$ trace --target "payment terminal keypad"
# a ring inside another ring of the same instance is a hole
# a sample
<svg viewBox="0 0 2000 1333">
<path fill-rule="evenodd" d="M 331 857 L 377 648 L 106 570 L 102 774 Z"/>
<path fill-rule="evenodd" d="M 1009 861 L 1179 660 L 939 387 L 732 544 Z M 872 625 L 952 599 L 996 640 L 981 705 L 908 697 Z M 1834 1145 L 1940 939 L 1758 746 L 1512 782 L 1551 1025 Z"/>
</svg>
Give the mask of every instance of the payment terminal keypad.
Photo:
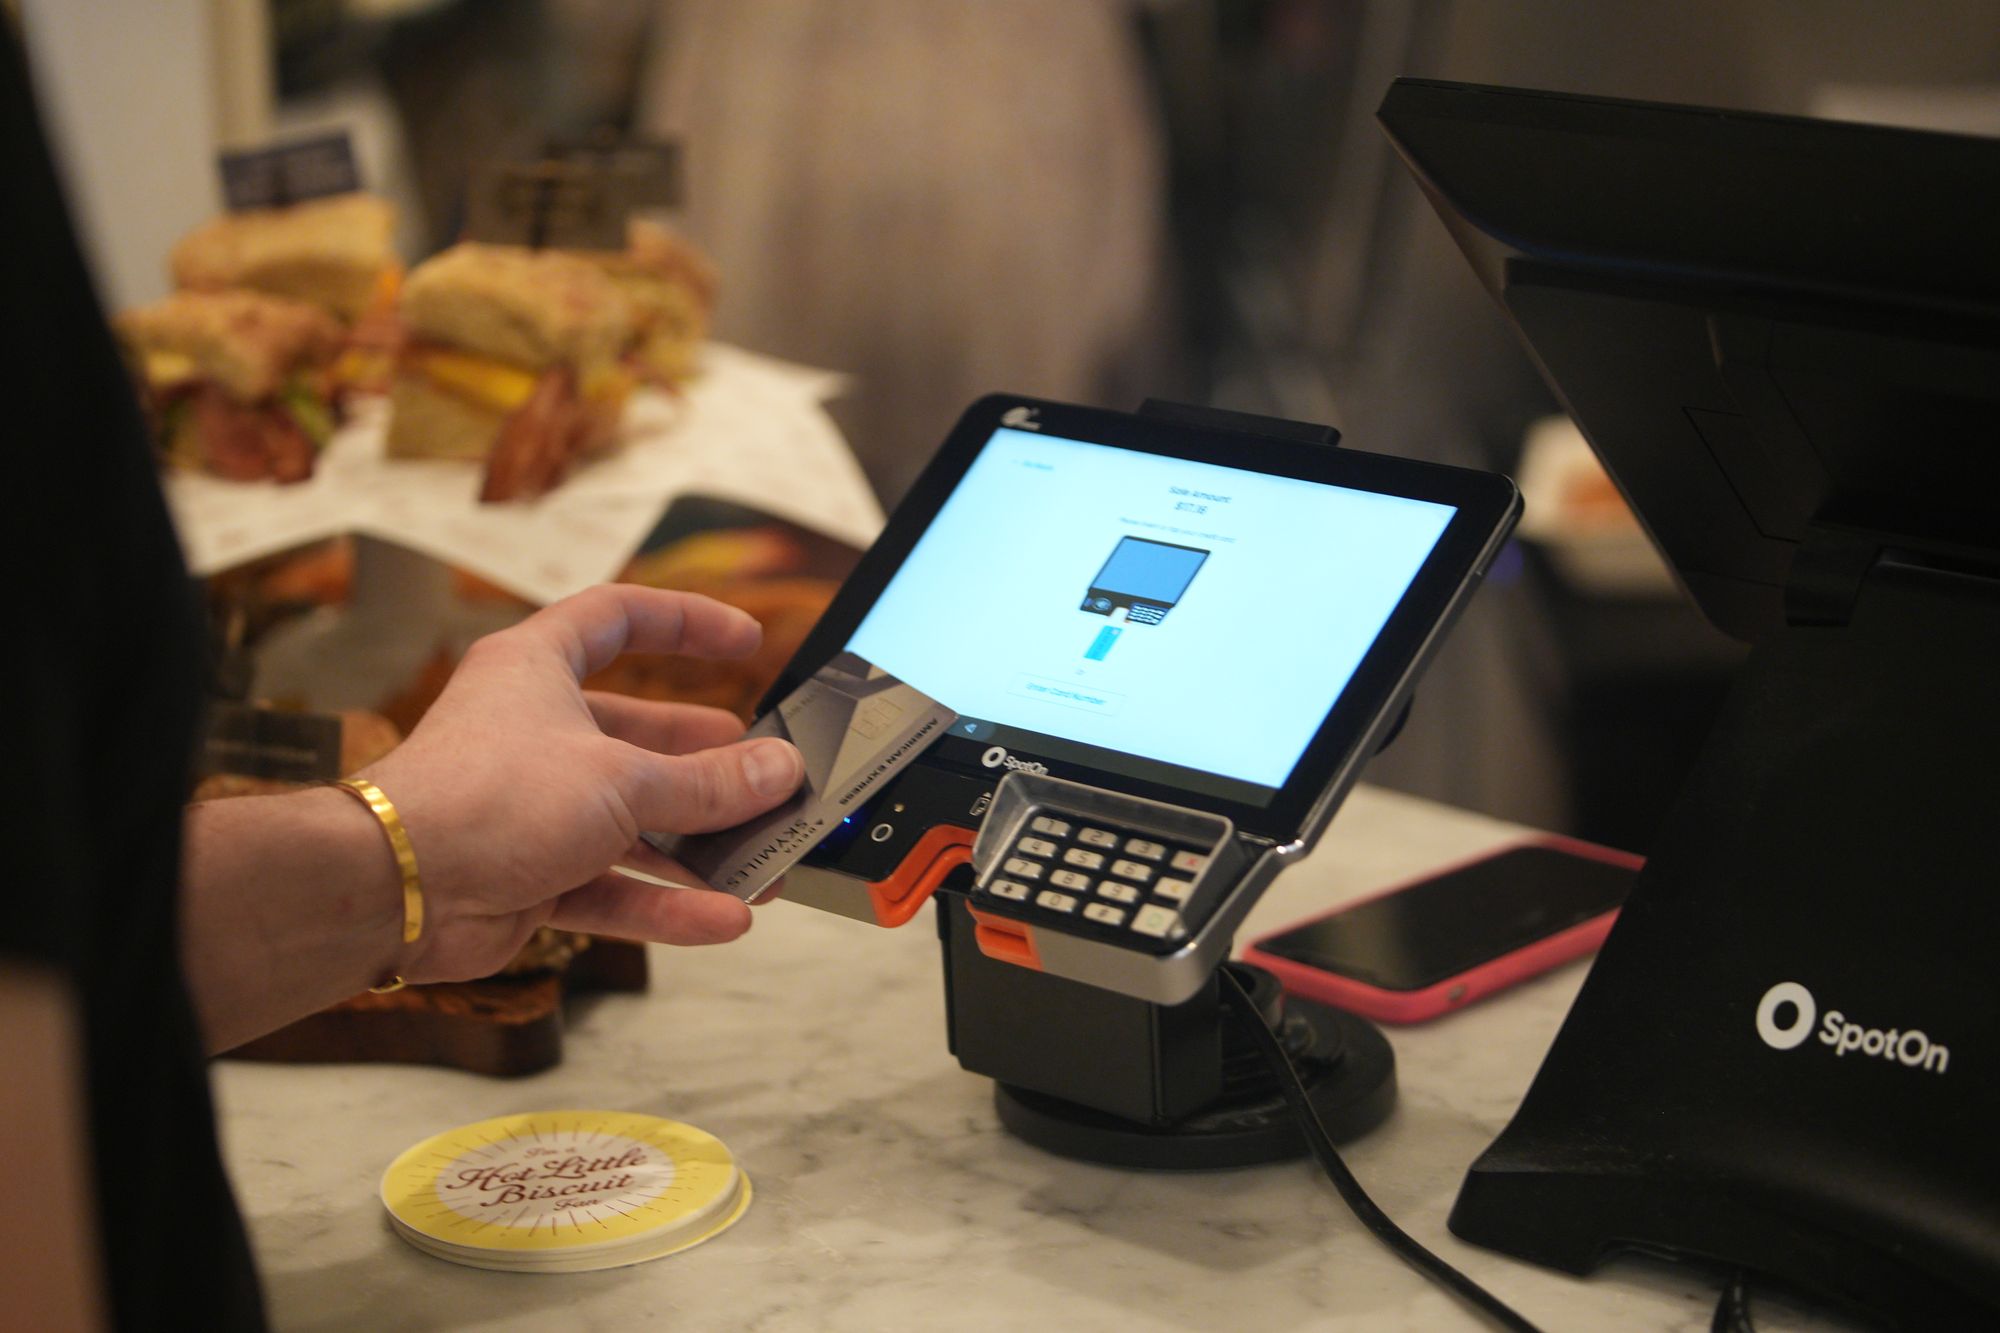
<svg viewBox="0 0 2000 1333">
<path fill-rule="evenodd" d="M 1189 929 L 1184 914 L 1201 871 L 1208 865 L 1213 847 L 1165 840 L 1161 835 L 1094 816 L 1043 809 L 1028 820 L 996 871 L 975 890 L 975 902 L 982 896 L 1032 908 L 1046 919 L 1082 920 L 1107 930 L 1155 941 L 1184 939 Z"/>
</svg>

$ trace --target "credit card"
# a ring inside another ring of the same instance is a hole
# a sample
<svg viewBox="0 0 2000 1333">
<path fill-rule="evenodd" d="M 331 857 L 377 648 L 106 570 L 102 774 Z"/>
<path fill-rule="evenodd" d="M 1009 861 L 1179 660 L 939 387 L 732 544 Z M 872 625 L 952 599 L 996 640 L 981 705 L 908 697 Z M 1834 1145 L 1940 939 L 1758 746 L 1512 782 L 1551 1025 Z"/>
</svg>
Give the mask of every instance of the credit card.
<svg viewBox="0 0 2000 1333">
<path fill-rule="evenodd" d="M 776 736 L 793 742 L 804 759 L 805 779 L 798 793 L 774 810 L 733 829 L 698 835 L 644 834 L 647 842 L 693 871 L 714 888 L 754 903 L 787 870 L 865 803 L 870 793 L 945 735 L 958 714 L 908 684 L 852 654 L 842 652 L 750 727 L 745 738 Z"/>
</svg>

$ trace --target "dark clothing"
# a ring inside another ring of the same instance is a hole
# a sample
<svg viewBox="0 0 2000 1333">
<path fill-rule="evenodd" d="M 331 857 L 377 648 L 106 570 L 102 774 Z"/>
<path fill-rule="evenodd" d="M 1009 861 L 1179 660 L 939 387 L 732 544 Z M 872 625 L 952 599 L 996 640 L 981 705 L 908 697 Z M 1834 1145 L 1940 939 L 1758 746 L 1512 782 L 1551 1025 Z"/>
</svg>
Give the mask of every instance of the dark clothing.
<svg viewBox="0 0 2000 1333">
<path fill-rule="evenodd" d="M 192 593 L 156 482 L 134 397 L 80 257 L 39 131 L 19 45 L 10 30 L 0 36 L 0 315 L 6 331 L 0 386 L 8 426 L 0 504 L 11 629 L 0 652 L 0 810 L 4 808 L 6 900 L 0 911 L 0 966 L 30 962 L 54 968 L 74 987 L 85 1035 L 86 1106 L 99 1214 L 117 1222 L 101 1229 L 112 1311 L 118 1328 L 262 1328 L 261 1303 L 244 1233 L 218 1155 L 205 1067 L 177 956 L 176 900 L 181 819 L 200 688 L 200 641 Z M 0 1077 L 47 1076 L 18 1068 Z"/>
</svg>

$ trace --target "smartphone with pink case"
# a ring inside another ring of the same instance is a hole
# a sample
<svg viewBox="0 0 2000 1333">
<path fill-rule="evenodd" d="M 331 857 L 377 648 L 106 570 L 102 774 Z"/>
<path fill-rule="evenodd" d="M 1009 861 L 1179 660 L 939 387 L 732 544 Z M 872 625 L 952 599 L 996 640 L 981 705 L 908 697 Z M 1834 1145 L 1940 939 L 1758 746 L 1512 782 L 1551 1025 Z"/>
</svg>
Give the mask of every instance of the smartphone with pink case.
<svg viewBox="0 0 2000 1333">
<path fill-rule="evenodd" d="M 1610 848 L 1550 834 L 1512 843 L 1403 883 L 1255 940 L 1241 957 L 1274 973 L 1288 992 L 1385 1022 L 1410 1023 L 1431 1019 L 1595 950 L 1608 933 L 1643 858 Z"/>
</svg>

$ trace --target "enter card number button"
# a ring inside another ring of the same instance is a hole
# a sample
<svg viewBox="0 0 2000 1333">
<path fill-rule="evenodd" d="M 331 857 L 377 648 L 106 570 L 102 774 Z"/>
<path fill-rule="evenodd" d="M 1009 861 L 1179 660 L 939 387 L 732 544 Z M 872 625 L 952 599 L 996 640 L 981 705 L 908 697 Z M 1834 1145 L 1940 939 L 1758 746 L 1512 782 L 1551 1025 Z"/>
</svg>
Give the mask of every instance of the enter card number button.
<svg viewBox="0 0 2000 1333">
<path fill-rule="evenodd" d="M 1049 704 L 1086 711 L 1105 716 L 1116 715 L 1127 703 L 1127 695 L 1095 688 L 1083 682 L 1023 674 L 1017 678 L 1007 691 L 1014 696 Z"/>
</svg>

